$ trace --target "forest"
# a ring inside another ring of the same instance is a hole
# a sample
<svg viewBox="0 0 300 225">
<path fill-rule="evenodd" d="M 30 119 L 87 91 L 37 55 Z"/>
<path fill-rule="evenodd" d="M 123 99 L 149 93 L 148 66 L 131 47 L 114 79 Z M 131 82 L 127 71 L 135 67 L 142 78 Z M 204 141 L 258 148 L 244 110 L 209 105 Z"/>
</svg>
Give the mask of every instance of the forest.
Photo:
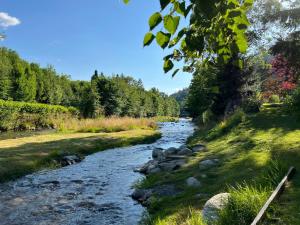
<svg viewBox="0 0 300 225">
<path fill-rule="evenodd" d="M 91 81 L 75 81 L 71 80 L 70 76 L 63 74 L 58 74 L 52 66 L 44 68 L 35 63 L 30 63 L 21 59 L 15 51 L 2 47 L 0 50 L 0 99 L 5 100 L 35 103 L 41 103 L 53 105 L 71 106 L 78 109 L 82 118 L 93 118 L 107 116 L 117 116 L 144 117 L 167 116 L 179 116 L 179 107 L 177 101 L 173 98 L 161 92 L 157 89 L 153 88 L 149 91 L 144 88 L 141 80 L 136 80 L 130 76 L 120 75 L 107 76 L 102 73 L 95 72 L 91 77 Z"/>
</svg>

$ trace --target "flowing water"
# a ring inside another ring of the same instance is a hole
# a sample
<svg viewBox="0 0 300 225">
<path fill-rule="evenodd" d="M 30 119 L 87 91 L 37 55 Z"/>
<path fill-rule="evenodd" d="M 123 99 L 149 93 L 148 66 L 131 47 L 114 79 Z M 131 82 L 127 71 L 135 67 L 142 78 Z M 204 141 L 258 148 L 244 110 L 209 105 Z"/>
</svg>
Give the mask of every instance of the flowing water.
<svg viewBox="0 0 300 225">
<path fill-rule="evenodd" d="M 177 147 L 183 144 L 192 133 L 194 128 L 190 121 L 183 119 L 176 123 L 164 123 L 160 124 L 160 130 L 162 134 L 162 138 L 152 144 L 142 145 L 138 145 L 130 147 L 112 149 L 97 153 L 88 156 L 80 163 L 58 169 L 38 172 L 24 177 L 16 181 L 6 183 L 0 185 L 0 225 L 71 225 L 76 224 L 111 225 L 111 224 L 124 225 L 137 225 L 145 210 L 143 207 L 131 199 L 130 195 L 133 191 L 132 185 L 138 180 L 144 177 L 140 174 L 132 171 L 139 166 L 151 159 L 152 150 L 157 147 L 166 148 L 173 147 Z"/>
</svg>

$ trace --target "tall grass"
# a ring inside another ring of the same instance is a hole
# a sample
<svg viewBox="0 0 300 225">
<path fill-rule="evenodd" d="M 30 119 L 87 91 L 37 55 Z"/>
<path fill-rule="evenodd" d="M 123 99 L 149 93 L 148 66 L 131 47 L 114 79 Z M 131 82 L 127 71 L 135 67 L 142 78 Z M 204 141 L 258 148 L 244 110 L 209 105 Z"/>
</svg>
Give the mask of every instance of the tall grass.
<svg viewBox="0 0 300 225">
<path fill-rule="evenodd" d="M 216 225 L 249 225 L 253 220 L 267 200 L 273 191 L 280 181 L 286 171 L 286 165 L 275 159 L 272 159 L 263 174 L 256 179 L 254 184 L 246 184 L 246 183 L 239 185 L 236 187 L 230 187 L 229 190 L 230 196 L 229 201 L 225 208 L 220 212 L 220 218 Z M 272 214 L 276 213 L 276 205 L 271 205 L 271 207 L 267 210 L 272 212 Z"/>
<path fill-rule="evenodd" d="M 87 132 L 91 132 L 95 133 L 100 132 L 116 132 L 137 129 L 156 129 L 157 126 L 154 120 L 145 118 L 141 118 L 119 117 L 111 117 L 109 118 L 85 119 L 70 118 L 66 120 L 62 119 L 56 119 L 58 118 L 53 119 L 53 122 L 59 130 L 64 131 Z"/>
<path fill-rule="evenodd" d="M 220 212 L 220 216 L 217 225 L 249 225 L 253 220 L 267 199 L 271 191 L 269 188 L 264 188 L 260 186 L 255 186 L 245 184 L 237 186 L 236 188 L 231 187 L 229 191 L 230 195 L 229 201 L 225 208 Z"/>
</svg>

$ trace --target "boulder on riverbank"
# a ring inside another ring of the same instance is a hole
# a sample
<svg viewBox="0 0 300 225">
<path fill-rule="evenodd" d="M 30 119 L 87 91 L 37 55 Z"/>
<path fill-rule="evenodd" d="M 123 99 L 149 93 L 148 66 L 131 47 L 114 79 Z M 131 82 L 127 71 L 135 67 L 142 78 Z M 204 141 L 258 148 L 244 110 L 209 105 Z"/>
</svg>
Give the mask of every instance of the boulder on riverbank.
<svg viewBox="0 0 300 225">
<path fill-rule="evenodd" d="M 213 224 L 214 222 L 218 220 L 219 216 L 220 210 L 224 209 L 224 208 L 227 204 L 229 200 L 230 194 L 228 193 L 221 193 L 219 194 L 218 194 L 209 199 L 205 204 L 202 211 L 202 216 L 205 221 L 209 224 Z"/>
<path fill-rule="evenodd" d="M 81 162 L 83 158 L 79 156 L 75 155 L 68 155 L 70 156 L 65 156 L 60 159 L 59 162 L 63 167 L 66 166 Z"/>
<path fill-rule="evenodd" d="M 199 169 L 202 170 L 218 165 L 219 161 L 219 159 L 206 159 L 208 160 L 204 160 L 199 163 Z"/>
<path fill-rule="evenodd" d="M 200 144 L 193 146 L 192 149 L 193 152 L 197 152 L 206 151 L 206 146 L 201 144 Z"/>
<path fill-rule="evenodd" d="M 189 177 L 186 181 L 186 185 L 189 187 L 200 187 L 201 185 L 200 181 L 198 180 L 194 177 Z"/>
<path fill-rule="evenodd" d="M 135 189 L 131 196 L 133 199 L 137 201 L 144 206 L 148 206 L 152 203 L 150 202 L 157 197 L 165 197 L 174 196 L 182 192 L 181 191 L 181 190 L 175 187 L 174 185 L 170 184 L 164 184 L 166 185 L 157 186 L 150 189 Z"/>
</svg>

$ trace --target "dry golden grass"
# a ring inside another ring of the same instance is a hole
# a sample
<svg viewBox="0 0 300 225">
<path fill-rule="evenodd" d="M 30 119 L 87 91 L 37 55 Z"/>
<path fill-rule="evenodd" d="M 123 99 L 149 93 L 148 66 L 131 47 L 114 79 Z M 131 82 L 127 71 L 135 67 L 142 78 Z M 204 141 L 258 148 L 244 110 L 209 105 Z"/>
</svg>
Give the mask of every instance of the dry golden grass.
<svg viewBox="0 0 300 225">
<path fill-rule="evenodd" d="M 143 118 L 118 117 L 117 117 L 112 117 L 108 118 L 86 119 L 81 119 L 81 120 L 73 118 L 67 119 L 68 120 L 62 119 L 53 119 L 53 122 L 59 130 L 64 130 L 80 132 L 91 132 L 95 133 L 102 132 L 115 132 L 131 130 L 136 129 L 155 129 L 157 125 L 156 126 L 155 120 L 151 119 Z"/>
</svg>

